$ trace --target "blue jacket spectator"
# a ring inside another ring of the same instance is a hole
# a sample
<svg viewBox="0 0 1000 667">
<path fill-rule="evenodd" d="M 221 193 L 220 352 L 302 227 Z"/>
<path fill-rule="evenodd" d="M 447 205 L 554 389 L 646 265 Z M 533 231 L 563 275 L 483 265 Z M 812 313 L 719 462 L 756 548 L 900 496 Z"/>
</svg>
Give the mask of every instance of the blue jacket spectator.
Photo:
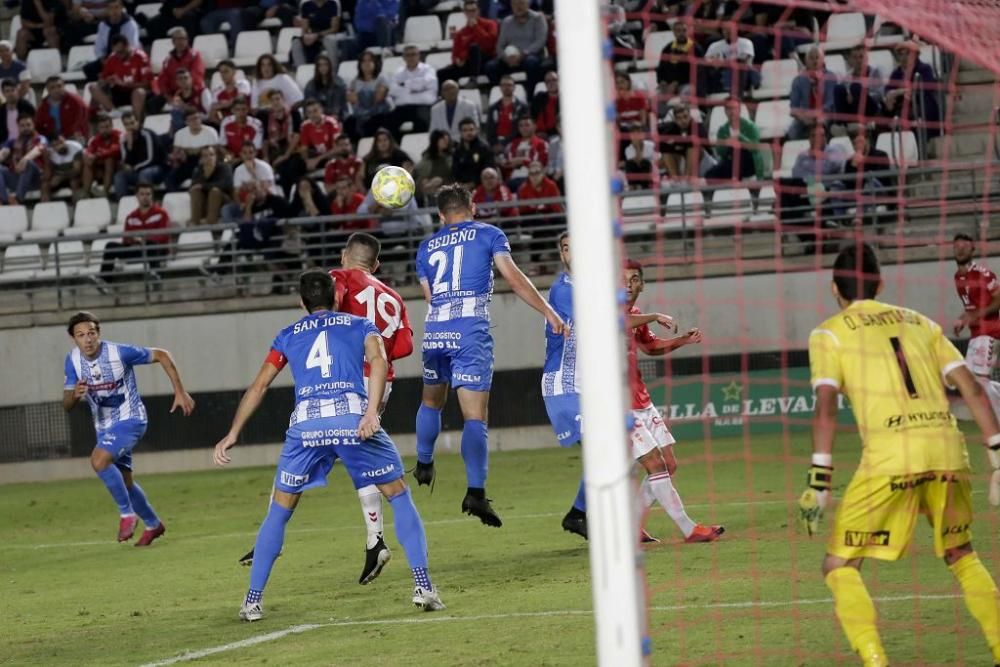
<svg viewBox="0 0 1000 667">
<path fill-rule="evenodd" d="M 359 48 L 363 50 L 373 46 L 388 47 L 394 45 L 395 41 L 394 37 L 399 23 L 400 0 L 358 0 L 354 14 L 354 24 L 357 34 Z"/>
<path fill-rule="evenodd" d="M 926 126 L 928 137 L 938 136 L 942 133 L 941 125 L 942 115 L 938 100 L 938 80 L 932 66 L 919 59 L 919 48 L 914 42 L 903 42 L 896 45 L 893 50 L 897 67 L 893 70 L 886 88 L 885 107 L 888 114 L 911 120 L 923 120 Z M 921 85 L 918 99 L 914 101 L 914 86 L 918 81 Z M 922 119 L 914 107 L 915 101 L 918 107 L 922 107 Z"/>
<path fill-rule="evenodd" d="M 793 80 L 790 93 L 790 106 L 793 122 L 788 133 L 788 138 L 793 140 L 809 138 L 812 128 L 818 123 L 824 124 L 823 114 L 835 112 L 835 101 L 836 75 L 825 69 L 819 49 L 814 46 L 806 55 L 806 69 Z"/>
</svg>

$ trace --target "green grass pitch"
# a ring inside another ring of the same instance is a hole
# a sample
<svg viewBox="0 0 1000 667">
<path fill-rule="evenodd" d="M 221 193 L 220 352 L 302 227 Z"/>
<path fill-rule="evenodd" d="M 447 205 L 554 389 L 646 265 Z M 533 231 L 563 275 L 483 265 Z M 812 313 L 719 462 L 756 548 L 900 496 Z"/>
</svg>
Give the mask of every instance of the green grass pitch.
<svg viewBox="0 0 1000 667">
<path fill-rule="evenodd" d="M 449 609 L 436 615 L 419 612 L 410 605 L 411 580 L 403 552 L 387 526 L 394 559 L 378 581 L 364 588 L 356 583 L 362 562 L 363 526 L 358 503 L 342 469 L 333 472 L 329 488 L 307 493 L 290 525 L 285 545 L 266 592 L 264 621 L 242 624 L 236 616 L 249 576 L 235 561 L 250 546 L 264 512 L 273 469 L 224 470 L 184 474 L 142 475 L 142 450 L 137 451 L 137 477 L 168 527 L 167 535 L 145 551 L 114 543 L 117 519 L 112 502 L 97 479 L 0 487 L 0 663 L 15 665 L 137 665 L 173 660 L 186 653 L 226 647 L 202 658 L 163 664 L 320 665 L 587 665 L 595 662 L 587 545 L 558 526 L 574 495 L 581 463 L 579 450 L 553 449 L 492 454 L 490 492 L 506 524 L 497 531 L 459 513 L 465 475 L 458 456 L 439 456 L 437 489 L 415 488 L 415 498 L 427 526 L 431 573 Z M 819 571 L 824 542 L 797 535 L 791 521 L 807 464 L 807 436 L 680 442 L 677 486 L 695 521 L 725 523 L 728 532 L 717 545 L 683 545 L 668 517 L 655 507 L 648 527 L 665 542 L 645 552 L 654 665 L 855 665 L 834 617 Z M 883 636 L 894 665 L 988 665 L 988 650 L 947 569 L 934 559 L 928 527 L 921 525 L 909 557 L 896 564 L 869 562 L 862 571 L 879 608 Z M 1000 575 L 996 513 L 986 505 L 984 477 L 976 478 L 976 543 L 989 570 Z M 858 457 L 856 439 L 839 438 L 835 482 L 842 490 Z M 973 459 L 982 470 L 985 457 L 976 451 Z"/>
</svg>

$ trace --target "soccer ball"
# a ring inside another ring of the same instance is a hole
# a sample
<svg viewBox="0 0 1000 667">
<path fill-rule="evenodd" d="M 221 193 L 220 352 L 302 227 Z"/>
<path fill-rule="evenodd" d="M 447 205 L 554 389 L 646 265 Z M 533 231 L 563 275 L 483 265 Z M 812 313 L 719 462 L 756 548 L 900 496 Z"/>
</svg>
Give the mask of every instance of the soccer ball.
<svg viewBox="0 0 1000 667">
<path fill-rule="evenodd" d="M 414 195 L 415 185 L 413 178 L 405 169 L 395 166 L 385 166 L 378 171 L 374 177 L 371 186 L 371 191 L 374 199 L 381 206 L 388 208 L 401 208 L 407 205 Z"/>
</svg>

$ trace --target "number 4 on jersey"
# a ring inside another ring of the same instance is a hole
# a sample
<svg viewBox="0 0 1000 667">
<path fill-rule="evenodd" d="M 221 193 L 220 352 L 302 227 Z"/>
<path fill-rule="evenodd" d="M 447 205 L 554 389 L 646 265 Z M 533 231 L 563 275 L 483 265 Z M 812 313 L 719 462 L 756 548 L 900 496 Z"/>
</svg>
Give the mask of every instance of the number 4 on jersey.
<svg viewBox="0 0 1000 667">
<path fill-rule="evenodd" d="M 305 365 L 307 369 L 319 368 L 323 378 L 329 378 L 331 375 L 331 367 L 333 363 L 333 357 L 330 356 L 326 331 L 321 331 L 317 336 L 308 354 Z"/>
</svg>

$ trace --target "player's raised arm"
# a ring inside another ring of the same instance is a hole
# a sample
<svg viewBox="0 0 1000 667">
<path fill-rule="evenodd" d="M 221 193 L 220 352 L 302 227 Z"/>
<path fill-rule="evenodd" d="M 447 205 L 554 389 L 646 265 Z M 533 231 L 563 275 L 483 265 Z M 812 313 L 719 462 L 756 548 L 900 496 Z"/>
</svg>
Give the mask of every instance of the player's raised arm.
<svg viewBox="0 0 1000 667">
<path fill-rule="evenodd" d="M 229 431 L 224 438 L 216 444 L 213 458 L 217 465 L 225 465 L 231 461 L 226 452 L 235 444 L 243 427 L 259 406 L 270 385 L 276 377 L 285 364 L 284 357 L 272 351 L 263 364 L 253 382 L 244 394 L 234 417 Z"/>
<path fill-rule="evenodd" d="M 373 436 L 380 428 L 379 409 L 382 404 L 388 373 L 388 363 L 382 337 L 373 328 L 373 332 L 365 338 L 365 354 L 366 360 L 369 365 L 368 404 L 366 411 L 359 424 L 359 436 L 363 439 L 367 439 Z"/>
<path fill-rule="evenodd" d="M 702 342 L 703 336 L 699 329 L 693 328 L 682 335 L 667 339 L 655 337 L 648 341 L 644 340 L 639 341 L 639 347 L 645 355 L 654 356 L 664 356 L 674 350 L 689 344 L 696 344 Z"/>
<path fill-rule="evenodd" d="M 510 286 L 512 290 L 521 300 L 544 316 L 555 334 L 564 334 L 569 332 L 564 322 L 551 306 L 541 295 L 533 284 L 517 266 L 509 255 L 503 254 L 497 254 L 494 259 L 497 269 Z"/>
<path fill-rule="evenodd" d="M 633 329 L 656 322 L 671 332 L 677 332 L 678 326 L 673 317 L 660 313 L 630 313 L 626 315 L 628 328 Z"/>
<path fill-rule="evenodd" d="M 946 374 L 945 378 L 948 383 L 959 390 L 983 436 L 991 466 L 993 470 L 989 486 L 989 501 L 992 506 L 1000 505 L 1000 450 L 1000 425 L 984 390 L 980 383 L 968 368 L 964 364 L 955 368 Z"/>
<path fill-rule="evenodd" d="M 172 384 L 174 391 L 174 401 L 170 411 L 172 413 L 179 407 L 185 416 L 189 416 L 195 408 L 195 401 L 184 388 L 180 375 L 172 356 L 168 350 L 157 348 L 151 348 L 152 362 L 160 364 Z"/>
</svg>

